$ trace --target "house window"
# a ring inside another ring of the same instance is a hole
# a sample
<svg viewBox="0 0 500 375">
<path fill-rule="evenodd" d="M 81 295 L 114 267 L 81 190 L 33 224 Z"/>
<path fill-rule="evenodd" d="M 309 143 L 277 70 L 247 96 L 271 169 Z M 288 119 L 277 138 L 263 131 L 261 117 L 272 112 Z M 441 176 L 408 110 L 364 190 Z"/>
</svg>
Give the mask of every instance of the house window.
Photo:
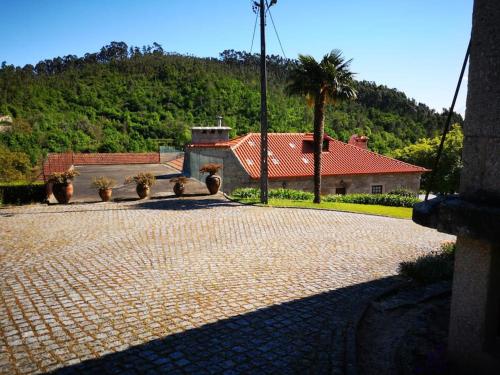
<svg viewBox="0 0 500 375">
<path fill-rule="evenodd" d="M 383 190 L 383 186 L 381 185 L 372 185 L 371 189 L 371 193 L 374 194 L 382 194 Z"/>
<path fill-rule="evenodd" d="M 325 139 L 324 138 L 322 145 L 322 151 L 324 152 L 328 152 L 329 150 L 329 140 Z"/>
<path fill-rule="evenodd" d="M 339 187 L 335 188 L 335 194 L 340 195 L 345 195 L 346 193 L 346 188 L 344 187 Z"/>
</svg>

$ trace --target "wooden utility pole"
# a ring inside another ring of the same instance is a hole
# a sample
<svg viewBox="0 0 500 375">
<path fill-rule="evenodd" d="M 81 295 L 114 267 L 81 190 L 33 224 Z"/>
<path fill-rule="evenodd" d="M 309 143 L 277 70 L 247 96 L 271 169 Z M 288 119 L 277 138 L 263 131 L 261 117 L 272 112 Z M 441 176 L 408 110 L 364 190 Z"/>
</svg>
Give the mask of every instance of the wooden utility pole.
<svg viewBox="0 0 500 375">
<path fill-rule="evenodd" d="M 267 112 L 267 80 L 266 57 L 265 28 L 265 22 L 266 8 L 265 0 L 260 0 L 259 8 L 260 12 L 260 23 L 261 45 L 260 61 L 261 95 L 261 111 L 260 115 L 261 127 L 261 161 L 260 165 L 261 169 L 260 184 L 261 191 L 260 198 L 261 203 L 266 204 L 268 203 L 268 135 Z"/>
</svg>

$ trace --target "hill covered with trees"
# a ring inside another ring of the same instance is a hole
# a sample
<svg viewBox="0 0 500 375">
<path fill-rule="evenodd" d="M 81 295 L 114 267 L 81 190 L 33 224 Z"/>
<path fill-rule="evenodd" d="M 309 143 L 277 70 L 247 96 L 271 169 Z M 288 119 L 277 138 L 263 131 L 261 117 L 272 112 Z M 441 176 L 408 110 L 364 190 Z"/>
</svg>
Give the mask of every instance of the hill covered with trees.
<svg viewBox="0 0 500 375">
<path fill-rule="evenodd" d="M 156 151 L 159 144 L 169 143 L 180 148 L 190 139 L 190 126 L 213 124 L 215 116 L 220 114 L 235 135 L 259 130 L 260 90 L 258 55 L 228 50 L 221 53 L 219 58 L 202 58 L 165 52 L 159 44 L 142 47 L 128 47 L 124 42 L 113 42 L 96 53 L 88 53 L 81 57 L 72 55 L 41 61 L 34 66 L 15 67 L 4 62 L 0 69 L 0 115 L 10 115 L 14 119 L 12 131 L 0 133 L 0 148 L 6 152 L 26 153 L 32 165 L 41 160 L 46 153 L 67 151 L 84 152 Z M 345 141 L 354 133 L 370 136 L 369 148 L 385 154 L 413 143 L 424 137 L 434 137 L 442 126 L 447 113 L 438 113 L 425 105 L 407 97 L 404 93 L 370 82 L 358 81 L 358 100 L 327 109 L 325 129 L 328 134 Z M 269 88 L 268 101 L 270 130 L 276 132 L 304 132 L 312 130 L 312 110 L 302 98 L 287 96 L 284 91 L 289 70 L 297 61 L 274 56 L 268 56 Z M 454 122 L 462 123 L 462 117 L 454 114 Z"/>
</svg>

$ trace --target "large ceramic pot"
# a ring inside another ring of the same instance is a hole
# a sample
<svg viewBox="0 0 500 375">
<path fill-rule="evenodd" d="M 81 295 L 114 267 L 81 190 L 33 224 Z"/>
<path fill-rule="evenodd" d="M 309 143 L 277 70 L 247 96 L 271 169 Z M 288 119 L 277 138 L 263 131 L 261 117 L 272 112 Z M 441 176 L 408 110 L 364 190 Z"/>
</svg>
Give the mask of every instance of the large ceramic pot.
<svg viewBox="0 0 500 375">
<path fill-rule="evenodd" d="M 69 203 L 70 199 L 72 198 L 74 189 L 73 188 L 73 184 L 70 182 L 66 183 L 54 183 L 52 187 L 52 192 L 57 201 L 61 204 L 65 204 Z"/>
<path fill-rule="evenodd" d="M 185 186 L 184 184 L 180 182 L 176 182 L 173 187 L 174 194 L 178 197 L 182 195 L 183 194 L 185 190 Z"/>
<path fill-rule="evenodd" d="M 210 174 L 210 175 L 206 177 L 206 185 L 211 195 L 212 195 L 216 194 L 219 190 L 221 183 L 221 177 L 218 175 L 214 174 Z"/>
<path fill-rule="evenodd" d="M 149 195 L 150 189 L 150 187 L 146 185 L 142 184 L 137 184 L 136 189 L 136 191 L 140 199 L 144 199 L 145 198 Z"/>
<path fill-rule="evenodd" d="M 54 183 L 49 181 L 50 182 L 47 182 L 45 187 L 46 191 L 46 202 L 48 202 L 49 201 L 51 196 L 53 193 L 53 187 Z"/>
<path fill-rule="evenodd" d="M 108 189 L 99 189 L 99 195 L 101 198 L 103 202 L 107 202 L 111 200 L 112 193 L 112 189 L 110 188 L 106 188 Z"/>
</svg>

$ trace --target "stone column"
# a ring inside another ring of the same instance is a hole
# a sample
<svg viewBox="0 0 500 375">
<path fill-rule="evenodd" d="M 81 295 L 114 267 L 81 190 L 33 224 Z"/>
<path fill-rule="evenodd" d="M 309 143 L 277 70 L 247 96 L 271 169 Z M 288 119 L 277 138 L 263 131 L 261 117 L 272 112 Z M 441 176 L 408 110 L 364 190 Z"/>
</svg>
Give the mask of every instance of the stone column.
<svg viewBox="0 0 500 375">
<path fill-rule="evenodd" d="M 500 0 L 475 0 L 474 4 L 469 71 L 467 103 L 464 131 L 463 170 L 461 175 L 460 192 L 460 199 L 469 204 L 471 211 L 480 214 L 491 208 L 496 211 L 500 205 Z M 454 373 L 471 373 L 500 374 L 500 238 L 487 237 L 477 228 L 475 235 L 471 235 L 469 228 L 473 227 L 474 223 L 467 224 L 467 215 L 464 209 L 459 220 L 455 219 L 451 223 L 466 223 L 458 229 L 457 250 L 453 286 L 448 350 Z M 500 235 L 500 223 L 495 213 L 490 216 L 494 222 L 487 224 L 491 227 L 497 227 Z"/>
</svg>

